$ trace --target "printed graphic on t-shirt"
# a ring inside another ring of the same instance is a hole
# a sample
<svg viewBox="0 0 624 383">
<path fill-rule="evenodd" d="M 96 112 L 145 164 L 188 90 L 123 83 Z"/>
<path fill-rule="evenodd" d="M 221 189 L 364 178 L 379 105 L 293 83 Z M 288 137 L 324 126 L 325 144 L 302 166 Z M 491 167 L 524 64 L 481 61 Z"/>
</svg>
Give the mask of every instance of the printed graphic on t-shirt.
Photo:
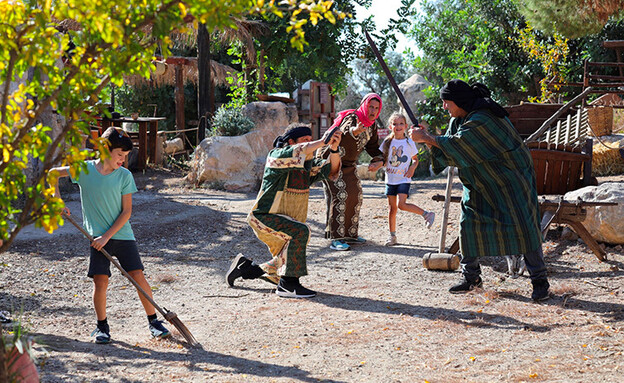
<svg viewBox="0 0 624 383">
<path fill-rule="evenodd" d="M 403 146 L 392 146 L 391 151 L 391 155 L 389 161 L 391 166 L 394 167 L 400 167 L 401 163 L 406 163 L 410 160 L 407 155 L 403 155 Z"/>
<path fill-rule="evenodd" d="M 412 162 L 412 158 L 416 155 L 418 151 L 413 141 L 406 139 L 399 139 L 393 138 L 388 149 L 388 160 L 386 166 L 386 183 L 393 185 L 412 182 L 410 178 L 406 177 L 406 175 Z"/>
</svg>

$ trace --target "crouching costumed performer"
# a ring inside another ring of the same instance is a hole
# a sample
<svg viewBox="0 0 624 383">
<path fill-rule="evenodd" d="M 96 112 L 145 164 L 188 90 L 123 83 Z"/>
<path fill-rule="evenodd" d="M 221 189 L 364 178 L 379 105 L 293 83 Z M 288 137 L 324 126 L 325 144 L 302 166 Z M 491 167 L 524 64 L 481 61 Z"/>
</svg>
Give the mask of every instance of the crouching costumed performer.
<svg viewBox="0 0 624 383">
<path fill-rule="evenodd" d="M 247 220 L 258 238 L 268 246 L 273 259 L 258 266 L 240 253 L 234 260 L 226 275 L 226 282 L 232 287 L 237 278 L 249 279 L 264 278 L 277 284 L 276 294 L 282 297 L 305 298 L 314 297 L 317 293 L 300 285 L 299 277 L 307 275 L 306 250 L 310 235 L 310 229 L 305 223 L 307 215 L 310 185 L 319 180 L 336 177 L 340 168 L 340 157 L 338 149 L 342 134 L 338 129 L 334 132 L 329 142 L 330 157 L 326 160 L 314 158 L 314 151 L 325 146 L 325 136 L 319 140 L 312 141 L 312 132 L 309 125 L 296 123 L 289 126 L 284 134 L 275 139 L 274 148 L 268 154 L 261 187 L 255 204 Z"/>
<path fill-rule="evenodd" d="M 534 168 L 530 153 L 510 121 L 506 110 L 490 98 L 490 90 L 482 84 L 469 85 L 461 80 L 452 80 L 441 89 L 440 93 L 444 109 L 448 110 L 451 118 L 446 135 L 433 137 L 423 129 L 412 129 L 411 136 L 414 141 L 424 143 L 431 147 L 433 171 L 439 172 L 448 166 L 456 166 L 463 186 L 463 194 L 461 204 L 460 241 L 463 280 L 449 290 L 453 293 L 462 293 L 482 285 L 481 271 L 477 257 L 484 256 L 518 255 L 523 254 L 533 287 L 532 298 L 537 301 L 547 299 L 549 285 L 542 250 L 542 237 L 539 225 L 539 211 Z"/>
</svg>

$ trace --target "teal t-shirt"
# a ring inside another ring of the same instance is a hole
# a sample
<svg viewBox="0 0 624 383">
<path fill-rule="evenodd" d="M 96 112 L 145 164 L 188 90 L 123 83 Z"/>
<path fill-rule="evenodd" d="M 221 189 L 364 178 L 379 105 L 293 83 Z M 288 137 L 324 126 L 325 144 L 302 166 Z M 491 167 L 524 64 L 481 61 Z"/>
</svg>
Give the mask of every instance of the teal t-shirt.
<svg viewBox="0 0 624 383">
<path fill-rule="evenodd" d="M 95 160 L 86 161 L 87 167 L 87 172 L 80 172 L 78 179 L 71 178 L 72 182 L 78 184 L 80 188 L 81 201 L 83 217 L 83 227 L 94 237 L 101 236 L 112 226 L 122 212 L 122 195 L 137 192 L 136 184 L 131 173 L 128 169 L 121 167 L 106 175 L 102 175 L 95 167 Z M 128 220 L 121 229 L 113 235 L 112 239 L 121 240 L 136 240 Z"/>
</svg>

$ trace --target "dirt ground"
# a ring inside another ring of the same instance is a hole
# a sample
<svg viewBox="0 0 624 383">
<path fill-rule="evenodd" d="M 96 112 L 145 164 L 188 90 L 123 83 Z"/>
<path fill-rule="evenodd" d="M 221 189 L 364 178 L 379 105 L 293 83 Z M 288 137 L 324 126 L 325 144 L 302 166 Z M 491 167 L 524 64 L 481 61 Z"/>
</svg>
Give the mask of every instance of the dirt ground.
<svg viewBox="0 0 624 383">
<path fill-rule="evenodd" d="M 135 176 L 140 191 L 135 196 L 131 220 L 156 302 L 176 313 L 202 345 L 189 349 L 177 332 L 172 340 L 152 340 L 134 288 L 114 269 L 109 290 L 108 314 L 113 344 L 95 345 L 90 335 L 96 324 L 91 301 L 92 281 L 86 277 L 88 242 L 68 224 L 52 235 L 27 227 L 8 252 L 0 255 L 0 310 L 10 310 L 14 318 L 20 317 L 36 340 L 35 350 L 42 382 L 521 382 L 623 382 L 624 374 L 624 253 L 621 246 L 607 246 L 608 262 L 600 263 L 583 242 L 559 239 L 560 228 L 553 228 L 544 246 L 553 297 L 541 305 L 530 301 L 531 285 L 526 275 L 515 279 L 508 276 L 505 258 L 483 259 L 484 287 L 465 295 L 452 295 L 446 290 L 461 277 L 459 272 L 434 272 L 422 268 L 422 255 L 438 248 L 442 203 L 431 201 L 431 195 L 444 192 L 445 177 L 413 182 L 411 202 L 438 213 L 433 229 L 425 229 L 422 218 L 400 211 L 398 218 L 398 247 L 383 247 L 388 231 L 383 183 L 365 181 L 360 234 L 369 241 L 346 252 L 332 252 L 322 234 L 325 212 L 322 188 L 313 188 L 308 221 L 312 231 L 308 255 L 309 274 L 301 282 L 320 293 L 316 298 L 304 300 L 279 298 L 267 281 L 238 281 L 235 288 L 227 287 L 223 275 L 238 252 L 260 262 L 269 258 L 267 248 L 256 239 L 245 220 L 256 195 L 184 187 L 178 174 L 151 170 Z M 448 244 L 457 235 L 458 207 L 455 203 L 451 212 Z M 80 217 L 79 196 L 75 193 L 65 196 L 74 215 Z M 610 179 L 624 183 L 624 176 Z M 453 195 L 460 195 L 458 183 Z"/>
</svg>

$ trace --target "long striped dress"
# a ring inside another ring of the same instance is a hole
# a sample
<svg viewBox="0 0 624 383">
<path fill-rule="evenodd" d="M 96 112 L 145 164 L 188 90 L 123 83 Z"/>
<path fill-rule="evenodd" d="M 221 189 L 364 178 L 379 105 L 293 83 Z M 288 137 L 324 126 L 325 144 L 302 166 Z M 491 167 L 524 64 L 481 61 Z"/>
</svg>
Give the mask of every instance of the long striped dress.
<svg viewBox="0 0 624 383">
<path fill-rule="evenodd" d="M 259 266 L 268 274 L 291 277 L 299 277 L 307 275 L 306 256 L 306 249 L 310 235 L 310 229 L 306 224 L 310 185 L 329 176 L 330 170 L 330 161 L 319 159 L 306 160 L 306 156 L 303 150 L 307 142 L 281 148 L 276 148 L 268 153 L 261 187 L 255 204 L 247 220 L 257 237 L 268 246 L 273 259 Z"/>
<path fill-rule="evenodd" d="M 529 152 L 516 130 L 508 118 L 498 118 L 486 110 L 476 110 L 461 119 L 453 118 L 445 135 L 436 137 L 436 141 L 440 148 L 432 147 L 432 162 L 435 173 L 450 165 L 457 167 L 460 179 L 463 185 L 463 193 L 461 205 L 460 238 L 461 256 L 470 258 L 484 256 L 521 254 L 538 249 L 542 241 L 542 237 L 539 227 L 539 212 L 533 163 Z"/>
<path fill-rule="evenodd" d="M 350 130 L 358 125 L 358 117 L 354 114 L 346 115 L 339 128 L 343 133 L 340 145 L 341 161 L 341 168 L 336 180 L 325 179 L 323 183 L 327 208 L 325 238 L 332 239 L 357 238 L 359 230 L 360 213 L 363 197 L 361 182 L 357 174 L 357 160 L 364 149 L 372 158 L 371 162 L 383 161 L 383 154 L 379 148 L 377 129 L 377 121 L 356 137 Z M 326 157 L 330 155 L 326 148 L 318 152 L 320 156 Z"/>
</svg>

